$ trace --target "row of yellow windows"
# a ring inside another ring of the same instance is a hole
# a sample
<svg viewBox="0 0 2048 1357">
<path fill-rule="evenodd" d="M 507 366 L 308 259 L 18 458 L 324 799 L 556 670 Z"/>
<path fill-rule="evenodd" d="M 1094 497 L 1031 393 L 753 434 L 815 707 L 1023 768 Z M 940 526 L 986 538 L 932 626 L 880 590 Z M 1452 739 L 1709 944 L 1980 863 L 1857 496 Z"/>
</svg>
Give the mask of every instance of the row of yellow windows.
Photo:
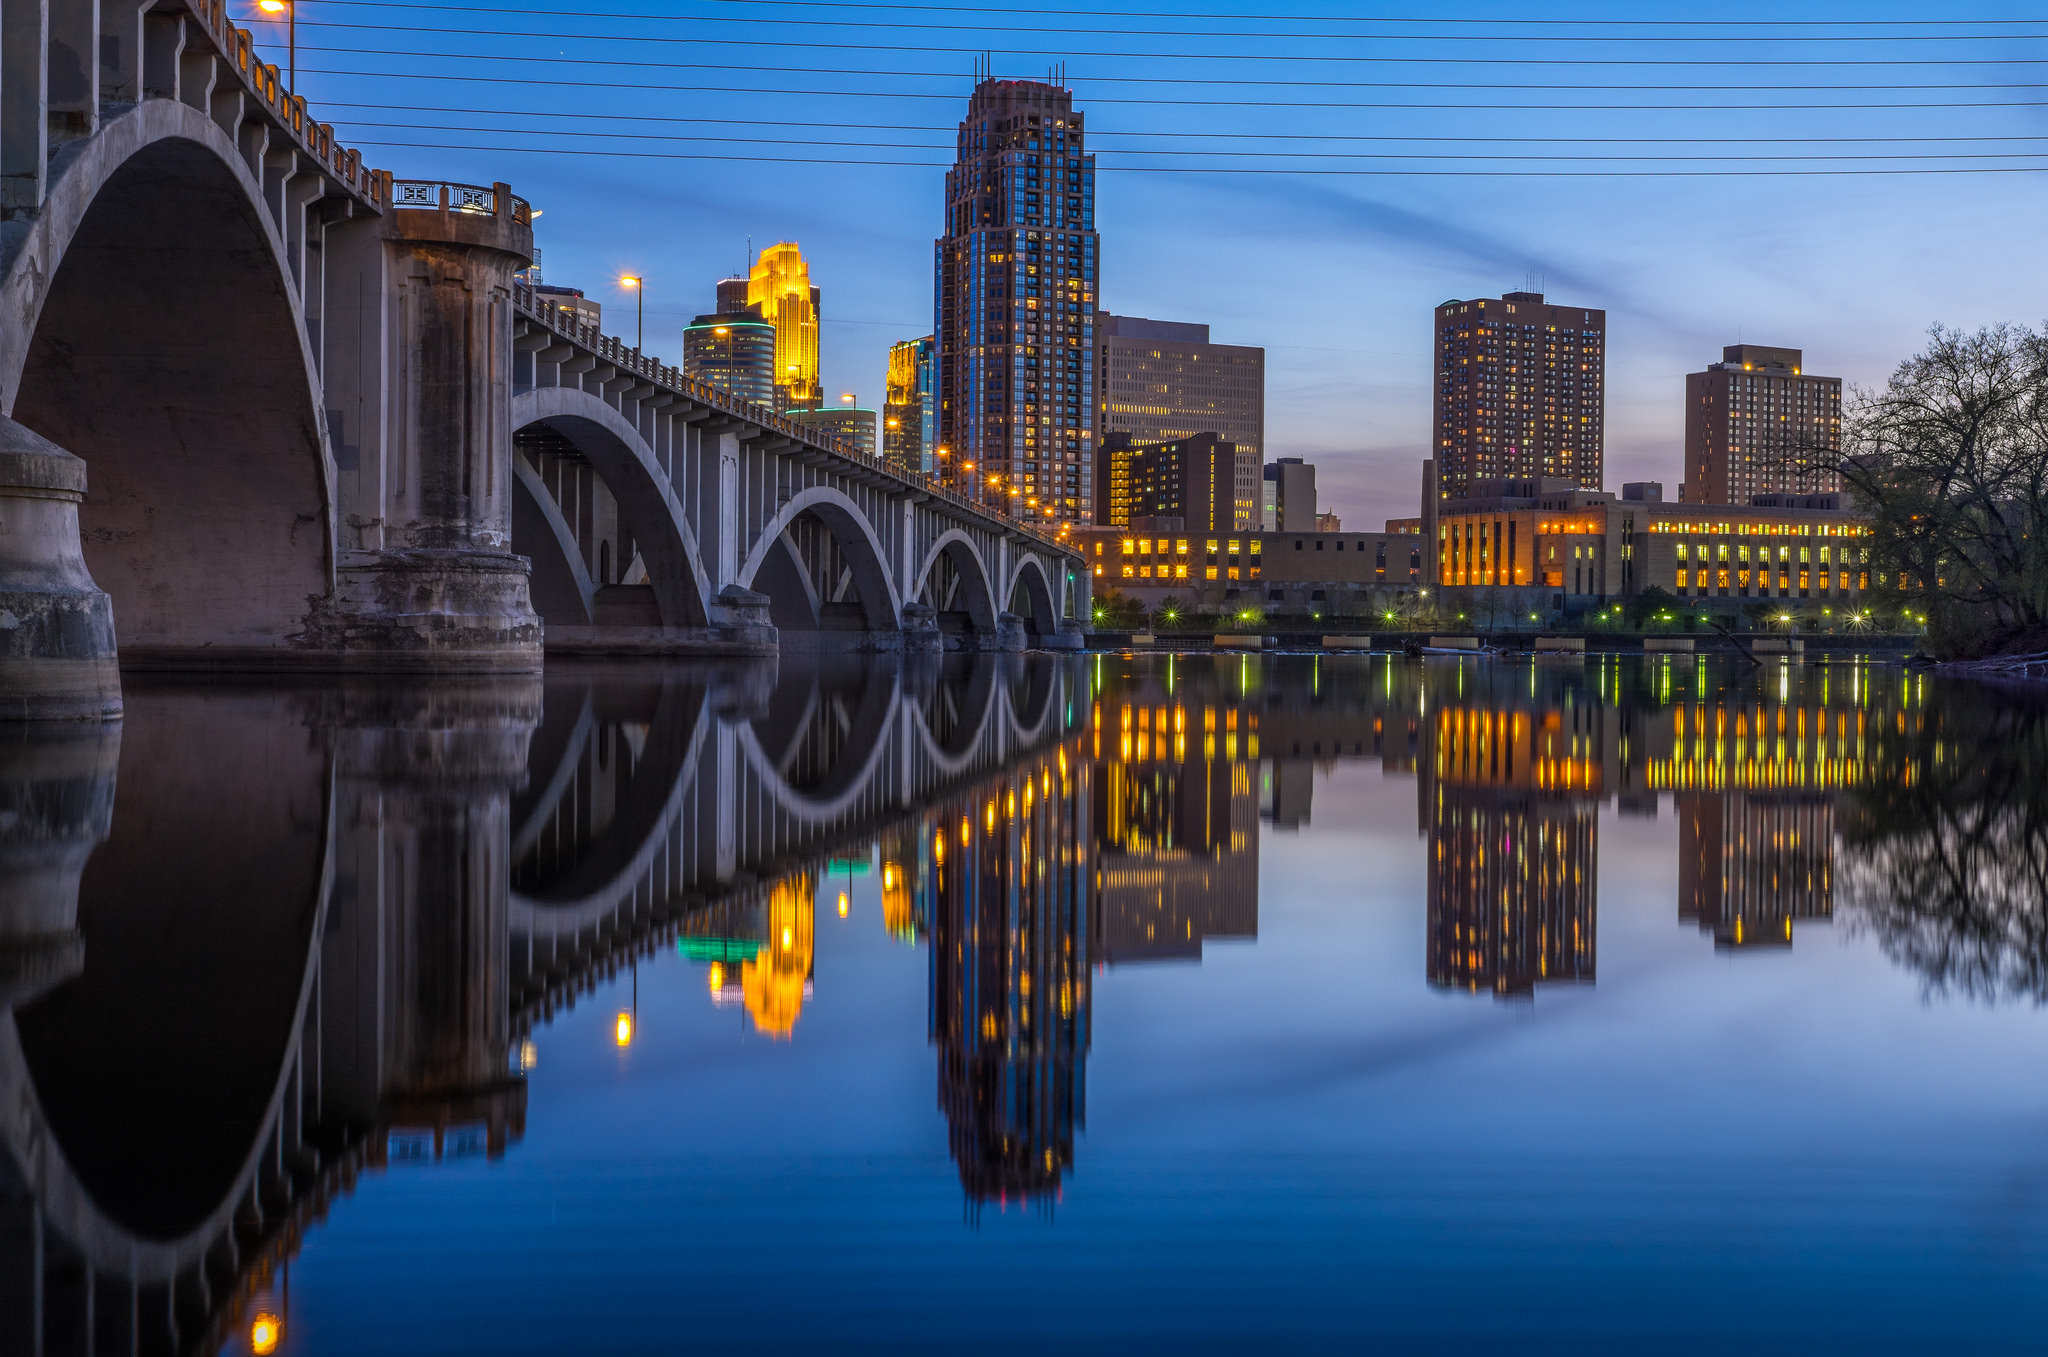
<svg viewBox="0 0 2048 1357">
<path fill-rule="evenodd" d="M 1736 588 L 1747 590 L 1751 583 L 1751 571 L 1744 569 L 1690 570 L 1681 567 L 1676 573 L 1676 585 L 1681 590 L 1692 588 L 1703 590 L 1715 587 L 1725 590 L 1731 587 L 1731 574 Z M 1869 588 L 1869 572 L 1859 572 L 1852 578 L 1851 572 L 1845 570 L 1838 572 L 1839 587 L 1844 590 Z M 1766 569 L 1755 571 L 1757 588 L 1768 590 L 1772 586 L 1771 572 Z M 1810 572 L 1802 569 L 1798 574 L 1797 588 L 1803 592 L 1812 588 Z M 1832 588 L 1830 572 L 1823 570 L 1818 573 L 1818 590 L 1828 592 Z M 1779 573 L 1776 586 L 1781 592 L 1792 587 L 1790 573 Z"/>
<path fill-rule="evenodd" d="M 1190 579 L 1190 567 L 1185 564 L 1169 565 L 1162 563 L 1155 568 L 1151 565 L 1135 566 L 1127 564 L 1123 567 L 1123 577 L 1127 579 Z M 1253 565 L 1244 569 L 1243 574 L 1237 566 L 1223 567 L 1205 566 L 1203 578 L 1212 581 L 1223 579 L 1235 581 L 1243 578 L 1256 579 L 1260 577 L 1260 566 Z"/>
<path fill-rule="evenodd" d="M 1702 543 L 1691 553 L 1691 557 L 1703 562 L 1717 559 L 1724 563 L 1730 560 L 1730 546 L 1725 543 L 1719 544 L 1712 555 L 1709 546 Z M 1852 551 L 1859 551 L 1858 561 L 1868 563 L 1869 548 L 1840 547 L 1839 560 L 1844 564 L 1850 563 Z M 1735 549 L 1735 560 L 1746 564 L 1750 559 L 1750 547 L 1746 544 L 1738 544 Z M 1812 547 L 1802 546 L 1798 548 L 1798 560 L 1801 565 L 1811 564 Z M 1688 543 L 1676 543 L 1676 559 L 1682 563 L 1689 559 Z M 1831 547 L 1824 545 L 1819 548 L 1818 562 L 1824 567 L 1830 564 Z M 1790 562 L 1792 548 L 1787 545 L 1779 545 L 1777 561 Z M 1766 545 L 1757 547 L 1759 562 L 1770 561 L 1770 547 Z"/>
<path fill-rule="evenodd" d="M 1155 548 L 1153 539 L 1121 539 L 1122 554 L 1154 554 Z M 1221 549 L 1232 555 L 1242 554 L 1243 539 L 1227 539 L 1219 546 L 1219 539 L 1207 539 L 1205 545 L 1206 553 L 1216 553 Z M 1189 541 L 1185 539 L 1157 539 L 1156 554 L 1167 554 L 1171 540 L 1173 554 L 1186 555 L 1189 550 Z M 1263 539 L 1251 539 L 1248 544 L 1249 555 L 1262 555 Z"/>
</svg>

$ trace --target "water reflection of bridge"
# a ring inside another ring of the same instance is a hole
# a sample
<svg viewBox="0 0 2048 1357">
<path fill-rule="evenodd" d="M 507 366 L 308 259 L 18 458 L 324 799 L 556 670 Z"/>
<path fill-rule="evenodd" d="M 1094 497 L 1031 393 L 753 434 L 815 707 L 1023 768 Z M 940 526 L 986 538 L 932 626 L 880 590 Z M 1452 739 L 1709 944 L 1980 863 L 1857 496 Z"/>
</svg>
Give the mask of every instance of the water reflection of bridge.
<svg viewBox="0 0 2048 1357">
<path fill-rule="evenodd" d="M 524 1132 L 525 1092 L 518 1051 L 525 1032 L 651 947 L 670 944 L 697 919 L 786 892 L 828 853 L 867 844 L 911 808 L 963 795 L 1061 741 L 1076 711 L 1072 666 L 1046 658 L 971 654 L 809 669 L 772 664 L 437 683 L 431 690 L 353 681 L 258 689 L 164 687 L 132 693 L 124 728 L 45 732 L 0 757 L 0 1029 L 0 1352 L 213 1351 L 263 1309 L 304 1230 L 364 1172 L 397 1161 L 500 1154 Z"/>
<path fill-rule="evenodd" d="M 1680 818 L 1680 915 L 1728 947 L 1785 946 L 1795 921 L 1831 912 L 1834 798 L 1921 737 L 1915 682 L 1881 671 L 1788 669 L 1749 676 L 1706 666 L 1240 659 L 1144 666 L 968 655 L 819 665 L 604 669 L 413 688 L 351 681 L 262 689 L 159 687 L 132 694 L 126 730 L 52 731 L 0 755 L 0 1352 L 211 1349 L 262 1305 L 303 1233 L 365 1170 L 503 1151 L 524 1133 L 523 1038 L 655 948 L 732 949 L 730 977 L 765 1031 L 790 1032 L 810 978 L 809 922 L 823 862 L 875 858 L 888 928 L 930 945 L 930 1034 L 954 1159 L 970 1201 L 1049 1200 L 1071 1168 L 1083 1115 L 1095 969 L 1200 952 L 1207 940 L 1257 934 L 1259 815 L 1281 828 L 1311 823 L 1316 768 L 1363 758 L 1414 781 L 1428 867 L 1426 974 L 1432 983 L 1514 996 L 1596 975 L 1597 858 L 1602 806 L 1653 814 L 1667 797 Z"/>
</svg>

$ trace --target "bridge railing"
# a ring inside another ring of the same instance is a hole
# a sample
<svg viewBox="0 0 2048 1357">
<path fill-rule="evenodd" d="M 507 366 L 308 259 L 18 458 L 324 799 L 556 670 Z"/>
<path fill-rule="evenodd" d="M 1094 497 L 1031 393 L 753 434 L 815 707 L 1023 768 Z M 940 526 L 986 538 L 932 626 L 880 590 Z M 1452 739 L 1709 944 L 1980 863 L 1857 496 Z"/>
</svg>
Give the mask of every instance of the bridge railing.
<svg viewBox="0 0 2048 1357">
<path fill-rule="evenodd" d="M 380 210 L 387 203 L 390 174 L 365 167 L 358 150 L 339 145 L 331 125 L 312 121 L 304 98 L 286 92 L 277 65 L 264 63 L 257 54 L 252 33 L 233 24 L 225 0 L 181 0 L 186 10 L 207 33 L 221 57 L 237 72 L 248 91 L 262 103 L 279 125 L 289 131 L 308 157 L 317 162 L 367 205 Z"/>
<path fill-rule="evenodd" d="M 528 202 L 506 190 L 503 195 L 507 202 L 501 203 L 499 186 L 481 186 L 447 181 L 389 180 L 387 205 L 393 208 L 429 210 L 479 215 L 495 215 L 508 210 L 513 221 L 520 224 L 531 224 L 531 208 Z"/>
<path fill-rule="evenodd" d="M 1026 522 L 981 502 L 969 499 L 924 471 L 911 471 L 715 385 L 694 378 L 602 332 L 598 326 L 563 319 L 566 313 L 540 300 L 530 285 L 515 284 L 515 310 L 527 319 L 588 350 L 620 370 L 690 396 L 708 406 L 900 480 L 939 500 L 999 523 L 1002 527 L 1028 535 L 1063 553 L 1078 551 L 1038 525 Z"/>
</svg>

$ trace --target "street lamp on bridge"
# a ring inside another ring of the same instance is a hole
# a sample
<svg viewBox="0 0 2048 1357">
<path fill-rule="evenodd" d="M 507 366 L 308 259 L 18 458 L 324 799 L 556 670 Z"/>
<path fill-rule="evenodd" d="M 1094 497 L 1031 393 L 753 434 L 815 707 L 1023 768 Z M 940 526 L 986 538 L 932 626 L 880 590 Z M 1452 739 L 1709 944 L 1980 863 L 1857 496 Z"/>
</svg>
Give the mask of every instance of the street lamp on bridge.
<svg viewBox="0 0 2048 1357">
<path fill-rule="evenodd" d="M 644 301 L 645 281 L 644 277 L 635 275 L 624 275 L 619 279 L 620 285 L 634 291 L 636 296 L 636 337 L 635 352 L 641 351 L 644 341 Z"/>
<path fill-rule="evenodd" d="M 288 31 L 288 93 L 295 95 L 296 71 L 296 0 L 258 0 L 258 7 L 263 13 L 274 16 L 281 13 L 287 15 Z"/>
</svg>

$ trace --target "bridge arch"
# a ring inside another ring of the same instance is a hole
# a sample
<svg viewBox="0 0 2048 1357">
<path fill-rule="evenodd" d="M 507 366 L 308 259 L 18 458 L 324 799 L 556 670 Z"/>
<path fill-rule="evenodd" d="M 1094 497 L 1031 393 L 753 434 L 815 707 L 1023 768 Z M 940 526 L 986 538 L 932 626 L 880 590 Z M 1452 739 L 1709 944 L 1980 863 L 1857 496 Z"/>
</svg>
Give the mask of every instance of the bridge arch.
<svg viewBox="0 0 2048 1357">
<path fill-rule="evenodd" d="M 522 392 L 513 397 L 514 439 L 553 438 L 588 462 L 616 504 L 618 519 L 645 564 L 656 615 L 650 622 L 667 628 L 702 627 L 708 624 L 709 580 L 680 498 L 637 429 L 607 402 L 577 387 L 545 386 Z M 615 559 L 593 573 L 576 533 L 540 470 L 522 449 L 515 452 L 514 548 L 534 559 L 532 597 L 545 622 L 586 626 L 596 620 L 600 589 L 620 582 L 631 561 Z"/>
<path fill-rule="evenodd" d="M 85 558 L 98 585 L 110 595 L 123 652 L 202 647 L 225 653 L 286 647 L 317 601 L 333 592 L 336 472 L 321 411 L 318 365 L 300 300 L 301 269 L 246 158 L 206 114 L 173 100 L 149 99 L 109 123 L 59 169 L 29 233 L 12 252 L 0 290 L 0 410 L 87 461 L 88 493 L 79 513 Z"/>
<path fill-rule="evenodd" d="M 893 632 L 900 628 L 901 603 L 886 563 L 886 552 L 871 522 L 856 502 L 833 486 L 813 485 L 792 496 L 762 530 L 738 573 L 739 583 L 771 597 L 771 619 L 787 642 L 789 632 L 833 630 L 834 604 L 856 603 L 860 628 L 872 632 Z M 830 536 L 838 559 L 826 562 L 826 570 L 836 574 L 843 568 L 844 579 L 827 579 L 822 590 L 814 578 L 820 563 L 801 555 L 802 544 L 792 542 L 793 531 L 807 517 L 815 519 Z M 855 596 L 851 601 L 837 598 L 843 583 L 850 583 Z"/>
<path fill-rule="evenodd" d="M 1059 592 L 1054 588 L 1043 559 L 1033 553 L 1022 556 L 1015 564 L 1007 594 L 1006 610 L 1023 619 L 1027 632 L 1041 640 L 1057 635 L 1060 626 Z"/>
<path fill-rule="evenodd" d="M 995 590 L 982 555 L 972 537 L 956 527 L 941 534 L 928 551 L 917 572 L 917 598 L 933 608 L 939 618 L 941 629 L 965 629 L 991 636 L 999 630 Z"/>
</svg>

